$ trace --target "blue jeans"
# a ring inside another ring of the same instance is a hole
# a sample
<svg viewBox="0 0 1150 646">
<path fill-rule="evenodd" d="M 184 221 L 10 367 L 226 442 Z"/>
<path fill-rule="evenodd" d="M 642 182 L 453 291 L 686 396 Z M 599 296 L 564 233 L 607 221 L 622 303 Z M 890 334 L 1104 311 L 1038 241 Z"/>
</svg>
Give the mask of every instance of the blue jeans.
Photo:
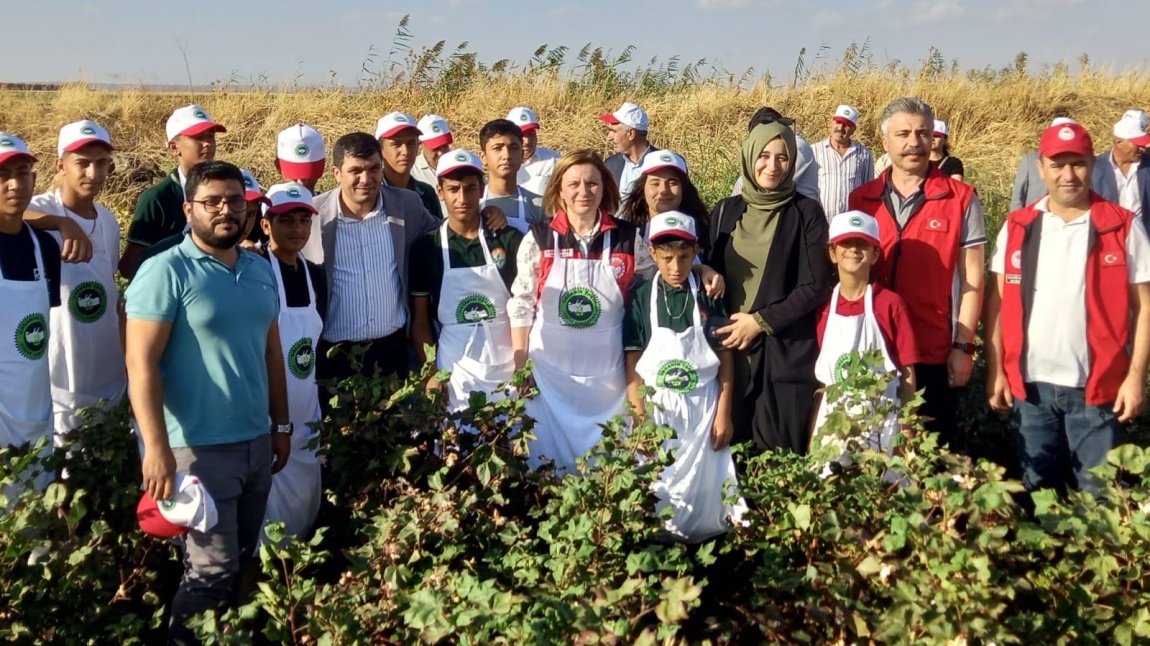
<svg viewBox="0 0 1150 646">
<path fill-rule="evenodd" d="M 1120 426 L 1110 404 L 1092 406 L 1086 405 L 1084 389 L 1059 386 L 1047 383 L 1035 382 L 1025 384 L 1027 400 L 1015 400 L 1014 416 L 1018 426 L 1018 454 L 1023 472 L 1023 482 L 1027 489 L 1059 488 L 1067 484 L 1097 494 L 1100 485 L 1089 470 L 1105 462 L 1107 453 L 1116 445 Z"/>
</svg>

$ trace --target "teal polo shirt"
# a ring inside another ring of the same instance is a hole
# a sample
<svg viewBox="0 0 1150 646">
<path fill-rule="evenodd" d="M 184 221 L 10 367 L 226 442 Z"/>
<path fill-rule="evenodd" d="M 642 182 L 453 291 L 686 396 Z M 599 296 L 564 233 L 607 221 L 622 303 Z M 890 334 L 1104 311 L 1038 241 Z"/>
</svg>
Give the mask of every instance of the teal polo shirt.
<svg viewBox="0 0 1150 646">
<path fill-rule="evenodd" d="M 269 432 L 268 384 L 265 357 L 268 330 L 279 314 L 278 292 L 270 263 L 250 252 L 241 250 L 234 270 L 202 252 L 189 236 L 143 263 L 126 292 L 127 318 L 172 323 L 171 335 L 160 360 L 165 421 L 171 447 L 193 447 L 247 441 Z"/>
</svg>

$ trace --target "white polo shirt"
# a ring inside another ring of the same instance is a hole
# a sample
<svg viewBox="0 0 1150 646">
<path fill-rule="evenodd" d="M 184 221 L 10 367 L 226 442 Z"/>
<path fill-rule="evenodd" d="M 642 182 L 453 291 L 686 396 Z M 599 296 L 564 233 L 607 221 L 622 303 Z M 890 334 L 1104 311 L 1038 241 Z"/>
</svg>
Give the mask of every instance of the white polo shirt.
<svg viewBox="0 0 1150 646">
<path fill-rule="evenodd" d="M 531 158 L 524 161 L 517 174 L 517 184 L 524 189 L 537 195 L 543 195 L 553 172 L 556 161 L 561 157 L 560 153 L 549 148 L 537 147 Z"/>
<path fill-rule="evenodd" d="M 1111 152 L 1110 162 L 1114 170 L 1118 195 L 1118 204 L 1140 216 L 1142 211 L 1140 193 L 1137 178 L 1137 172 L 1140 166 L 1140 159 L 1132 163 L 1129 168 L 1129 175 L 1124 175 L 1119 164 L 1114 159 Z"/>
</svg>

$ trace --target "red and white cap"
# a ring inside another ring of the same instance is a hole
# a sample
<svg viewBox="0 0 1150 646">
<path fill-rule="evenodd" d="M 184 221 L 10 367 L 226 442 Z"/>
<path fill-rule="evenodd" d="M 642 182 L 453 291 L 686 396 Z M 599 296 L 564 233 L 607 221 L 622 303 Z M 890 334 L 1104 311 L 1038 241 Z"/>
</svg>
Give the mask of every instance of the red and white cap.
<svg viewBox="0 0 1150 646">
<path fill-rule="evenodd" d="M 941 120 L 936 119 L 934 122 L 934 137 L 949 137 L 949 128 L 946 122 Z"/>
<path fill-rule="evenodd" d="M 842 104 L 837 107 L 833 117 L 834 121 L 852 126 L 857 126 L 859 115 L 859 111 L 850 105 Z"/>
<path fill-rule="evenodd" d="M 307 210 L 314 215 L 318 213 L 314 205 L 312 193 L 308 188 L 296 182 L 289 182 L 272 185 L 266 193 L 267 203 L 263 208 L 263 215 L 273 214 L 277 215 L 299 209 Z"/>
<path fill-rule="evenodd" d="M 65 153 L 73 152 L 91 143 L 100 143 L 105 145 L 110 149 L 114 149 L 111 143 L 110 136 L 106 130 L 91 120 L 84 120 L 65 125 L 60 130 L 58 140 L 58 156 L 63 157 Z"/>
<path fill-rule="evenodd" d="M 1072 122 L 1047 128 L 1043 133 L 1039 141 L 1038 152 L 1042 157 L 1050 158 L 1060 154 L 1070 153 L 1088 156 L 1093 155 L 1093 144 L 1090 135 L 1081 125 Z"/>
<path fill-rule="evenodd" d="M 645 175 L 660 169 L 669 168 L 676 168 L 686 175 L 688 172 L 685 160 L 679 155 L 671 151 L 663 150 L 653 151 L 644 156 L 640 168 L 640 174 Z"/>
<path fill-rule="evenodd" d="M 246 169 L 240 169 L 244 179 L 245 201 L 259 201 L 267 204 L 267 198 L 263 195 L 261 187 L 257 179 L 252 172 Z"/>
<path fill-rule="evenodd" d="M 840 213 L 832 218 L 829 227 L 829 242 L 833 244 L 850 239 L 862 239 L 877 247 L 881 247 L 879 228 L 876 218 L 866 213 L 857 210 Z"/>
<path fill-rule="evenodd" d="M 644 131 L 648 130 L 649 126 L 649 118 L 646 112 L 638 105 L 632 102 L 625 102 L 620 108 L 613 113 L 607 113 L 600 115 L 600 120 L 611 125 L 623 125 L 633 129 Z"/>
<path fill-rule="evenodd" d="M 171 500 L 157 502 L 147 491 L 142 495 L 137 507 L 137 519 L 141 530 L 150 535 L 161 538 L 172 538 L 184 535 L 192 530 L 204 532 L 214 527 L 218 521 L 218 514 L 214 501 L 199 479 L 192 475 L 178 472 L 175 477 L 175 493 Z"/>
<path fill-rule="evenodd" d="M 167 121 L 166 126 L 166 132 L 168 143 L 178 136 L 183 135 L 193 137 L 208 131 L 227 132 L 225 127 L 213 121 L 203 108 L 195 104 L 191 104 L 174 111 Z"/>
<path fill-rule="evenodd" d="M 422 117 L 418 122 L 417 126 L 420 131 L 420 141 L 427 149 L 436 149 L 449 144 L 453 143 L 454 139 L 452 132 L 446 120 L 441 116 L 434 114 L 429 114 Z"/>
<path fill-rule="evenodd" d="M 378 121 L 375 135 L 377 139 L 390 138 L 402 131 L 409 128 L 420 131 L 415 121 L 408 115 L 399 111 L 395 111 L 381 117 Z"/>
<path fill-rule="evenodd" d="M 694 218 L 679 211 L 668 211 L 655 216 L 649 220 L 648 231 L 648 242 L 655 243 L 663 239 L 675 238 L 693 242 L 697 241 L 698 237 Z"/>
<path fill-rule="evenodd" d="M 0 131 L 0 164 L 4 163 L 16 157 L 25 157 L 33 162 L 38 161 L 36 157 L 31 154 L 25 142 L 15 135 L 5 132 Z"/>
<path fill-rule="evenodd" d="M 323 139 L 319 132 L 312 127 L 303 123 L 298 123 L 281 131 L 277 137 L 277 157 L 281 174 L 287 180 L 314 180 L 323 176 L 326 162 L 326 151 Z"/>
<path fill-rule="evenodd" d="M 1116 138 L 1128 140 L 1137 145 L 1143 147 L 1150 146 L 1150 136 L 1146 132 L 1148 118 L 1142 110 L 1129 110 L 1123 116 L 1113 127 L 1113 133 Z"/>
<path fill-rule="evenodd" d="M 535 112 L 529 108 L 520 106 L 511 109 L 505 118 L 520 127 L 521 132 L 526 133 L 535 130 L 540 129 L 541 125 Z"/>
<path fill-rule="evenodd" d="M 1058 117 L 1053 119 L 1050 125 L 1053 126 L 1057 126 L 1069 124 L 1077 124 L 1077 121 L 1071 118 L 1067 117 Z"/>
<path fill-rule="evenodd" d="M 436 171 L 437 177 L 443 177 L 452 172 L 461 168 L 472 168 L 482 173 L 484 172 L 484 167 L 482 162 L 478 156 L 470 151 L 465 149 L 456 149 L 441 156 L 438 161 Z"/>
</svg>

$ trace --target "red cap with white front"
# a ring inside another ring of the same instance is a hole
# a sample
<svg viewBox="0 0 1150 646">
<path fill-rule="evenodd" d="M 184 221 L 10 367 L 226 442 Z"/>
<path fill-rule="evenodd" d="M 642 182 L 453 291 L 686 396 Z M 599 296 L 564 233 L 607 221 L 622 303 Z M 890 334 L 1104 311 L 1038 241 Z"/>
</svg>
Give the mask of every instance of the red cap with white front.
<svg viewBox="0 0 1150 646">
<path fill-rule="evenodd" d="M 259 201 L 267 204 L 267 198 L 263 195 L 261 187 L 257 179 L 252 172 L 246 169 L 240 169 L 244 179 L 245 201 Z"/>
<path fill-rule="evenodd" d="M 859 211 L 847 211 L 834 216 L 829 225 L 829 242 L 833 244 L 851 239 L 862 239 L 877 247 L 881 247 L 879 228 L 877 221 L 872 215 Z"/>
<path fill-rule="evenodd" d="M 63 157 L 65 153 L 73 152 L 89 144 L 98 143 L 105 145 L 110 149 L 114 149 L 111 143 L 109 134 L 106 130 L 91 120 L 84 120 L 65 125 L 60 130 L 58 140 L 58 156 Z"/>
<path fill-rule="evenodd" d="M 673 152 L 664 150 L 653 151 L 644 156 L 640 168 L 640 174 L 645 175 L 660 169 L 669 168 L 676 168 L 684 174 L 688 174 L 687 166 L 685 160 L 679 155 Z"/>
<path fill-rule="evenodd" d="M 1042 157 L 1051 158 L 1060 154 L 1070 153 L 1088 156 L 1093 155 L 1093 144 L 1089 133 L 1080 125 L 1076 123 L 1067 123 L 1047 128 L 1043 133 L 1039 141 L 1038 152 Z"/>
<path fill-rule="evenodd" d="M 206 111 L 198 105 L 192 104 L 174 111 L 167 121 L 166 126 L 166 133 L 168 142 L 172 141 L 178 136 L 183 135 L 193 137 L 208 131 L 226 132 L 226 128 L 212 120 Z"/>
<path fill-rule="evenodd" d="M 1146 134 L 1147 121 L 1145 113 L 1139 110 L 1131 110 L 1124 114 L 1122 118 L 1113 126 L 1113 133 L 1116 138 L 1128 140 L 1137 145 L 1143 147 L 1150 146 L 1150 135 Z"/>
<path fill-rule="evenodd" d="M 414 129 L 418 134 L 419 130 L 415 122 L 409 115 L 396 111 L 383 116 L 378 121 L 375 135 L 377 139 L 391 138 L 403 131 L 409 129 Z"/>
<path fill-rule="evenodd" d="M 277 137 L 277 157 L 281 174 L 287 180 L 315 180 L 323 177 L 326 161 L 326 151 L 323 139 L 317 130 L 306 124 L 299 123 L 280 132 Z"/>
<path fill-rule="evenodd" d="M 471 168 L 483 173 L 484 169 L 483 164 L 479 157 L 470 151 L 465 149 L 458 149 L 442 155 L 438 161 L 436 172 L 437 177 L 443 177 L 452 172 L 461 168 Z"/>
<path fill-rule="evenodd" d="M 14 158 L 20 157 L 24 157 L 33 162 L 39 161 L 30 153 L 26 144 L 23 140 L 16 136 L 6 132 L 0 132 L 0 164 L 4 163 Z"/>
<path fill-rule="evenodd" d="M 625 102 L 620 108 L 613 113 L 607 113 L 600 115 L 600 120 L 612 125 L 623 125 L 633 129 L 644 131 L 648 130 L 649 126 L 649 119 L 647 113 L 638 105 L 632 102 Z"/>
<path fill-rule="evenodd" d="M 266 195 L 267 203 L 263 209 L 264 215 L 273 214 L 277 215 L 300 209 L 306 210 L 313 214 L 319 213 L 314 206 L 312 193 L 304 186 L 296 182 L 288 182 L 274 185 L 269 188 Z"/>
<path fill-rule="evenodd" d="M 452 132 L 445 119 L 441 116 L 433 114 L 429 114 L 422 117 L 418 122 L 417 126 L 420 131 L 420 141 L 424 147 L 434 150 L 446 145 L 453 143 L 454 138 Z"/>
<path fill-rule="evenodd" d="M 854 107 L 844 104 L 838 106 L 833 117 L 834 121 L 852 126 L 857 126 L 859 116 L 859 112 Z"/>
<path fill-rule="evenodd" d="M 934 137 L 949 137 L 949 128 L 946 122 L 941 120 L 934 120 Z"/>
<path fill-rule="evenodd" d="M 177 472 L 175 478 L 175 493 L 170 500 L 158 502 L 146 492 L 142 495 L 137 508 L 137 519 L 141 530 L 150 535 L 161 538 L 172 538 L 184 535 L 192 530 L 206 532 L 215 526 L 218 521 L 218 514 L 214 501 L 197 476 Z"/>
<path fill-rule="evenodd" d="M 679 211 L 670 211 L 654 216 L 649 220 L 648 241 L 653 244 L 670 239 L 679 239 L 691 242 L 697 241 L 698 237 L 694 218 Z"/>
<path fill-rule="evenodd" d="M 526 133 L 530 131 L 540 129 L 541 125 L 535 112 L 529 108 L 520 106 L 511 109 L 505 118 L 520 127 L 521 132 Z"/>
</svg>

